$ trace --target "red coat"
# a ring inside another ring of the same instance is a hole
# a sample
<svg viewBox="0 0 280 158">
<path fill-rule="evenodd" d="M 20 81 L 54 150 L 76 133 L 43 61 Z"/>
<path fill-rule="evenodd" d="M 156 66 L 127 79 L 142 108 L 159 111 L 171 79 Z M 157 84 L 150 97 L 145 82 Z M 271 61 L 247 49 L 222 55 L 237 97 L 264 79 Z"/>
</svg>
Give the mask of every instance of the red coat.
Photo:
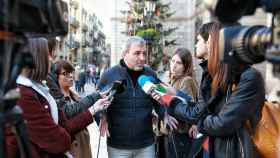
<svg viewBox="0 0 280 158">
<path fill-rule="evenodd" d="M 66 118 L 63 112 L 59 109 L 59 125 L 54 122 L 50 112 L 50 106 L 46 99 L 30 87 L 23 86 L 19 86 L 21 94 L 21 98 L 18 100 L 17 104 L 22 108 L 23 112 L 23 117 L 26 121 L 28 136 L 29 134 L 30 145 L 30 149 L 32 154 L 32 158 L 60 158 L 65 157 L 63 153 L 70 149 L 71 141 L 71 137 L 83 129 L 92 122 L 93 122 L 93 118 L 89 111 L 83 112 L 68 120 Z M 17 143 L 15 137 L 8 128 L 6 137 L 7 151 L 7 158 L 15 158 L 18 151 Z"/>
</svg>

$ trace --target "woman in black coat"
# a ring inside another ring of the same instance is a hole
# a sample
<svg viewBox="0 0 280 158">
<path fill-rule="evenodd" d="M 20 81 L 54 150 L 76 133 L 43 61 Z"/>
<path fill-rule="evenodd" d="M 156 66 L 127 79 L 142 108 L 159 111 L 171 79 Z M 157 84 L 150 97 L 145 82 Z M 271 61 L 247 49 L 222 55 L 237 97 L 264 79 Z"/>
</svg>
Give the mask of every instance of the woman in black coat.
<svg viewBox="0 0 280 158">
<path fill-rule="evenodd" d="M 199 97 L 198 102 L 187 104 L 194 104 L 194 107 L 188 106 L 180 100 L 174 100 L 169 108 L 169 113 L 179 119 L 191 123 L 197 123 L 199 132 L 205 135 L 209 136 L 209 158 L 255 158 L 259 156 L 255 149 L 246 126 L 247 122 L 254 128 L 260 119 L 261 115 L 261 109 L 265 99 L 264 81 L 260 73 L 248 65 L 237 65 L 239 66 L 228 65 L 220 63 L 218 47 L 219 35 L 220 26 L 217 25 L 212 28 L 208 41 L 209 47 L 208 70 L 212 80 L 206 83 L 211 84 L 208 89 L 205 89 Z M 212 95 L 206 103 L 203 98 L 204 93 Z"/>
</svg>

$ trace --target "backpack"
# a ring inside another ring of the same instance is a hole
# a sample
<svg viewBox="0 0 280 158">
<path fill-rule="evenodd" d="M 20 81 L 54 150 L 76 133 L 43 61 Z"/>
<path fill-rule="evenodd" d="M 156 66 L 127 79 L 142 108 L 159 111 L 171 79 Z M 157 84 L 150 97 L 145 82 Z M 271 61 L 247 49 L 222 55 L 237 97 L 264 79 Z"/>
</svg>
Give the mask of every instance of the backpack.
<svg viewBox="0 0 280 158">
<path fill-rule="evenodd" d="M 263 158 L 277 158 L 277 154 L 279 154 L 280 154 L 280 104 L 278 103 L 274 103 L 266 101 L 263 106 L 262 111 L 262 116 L 255 129 L 252 129 L 248 121 L 247 125 L 246 123 L 248 129 L 249 129 L 253 142 L 259 153 Z"/>
<path fill-rule="evenodd" d="M 249 131 L 252 140 L 258 152 L 262 158 L 280 158 L 280 104 L 278 103 L 274 103 L 267 101 L 265 101 L 261 112 L 261 118 L 260 120 L 254 129 L 252 127 L 249 121 L 247 121 L 245 126 Z M 236 90 L 236 84 L 232 84 L 232 90 Z"/>
</svg>

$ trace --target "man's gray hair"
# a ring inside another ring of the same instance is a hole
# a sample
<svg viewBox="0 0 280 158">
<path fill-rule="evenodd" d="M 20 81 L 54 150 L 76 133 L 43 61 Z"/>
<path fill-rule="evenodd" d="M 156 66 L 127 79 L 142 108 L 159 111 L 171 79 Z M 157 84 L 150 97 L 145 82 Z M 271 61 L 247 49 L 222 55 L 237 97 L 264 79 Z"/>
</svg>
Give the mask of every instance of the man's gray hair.
<svg viewBox="0 0 280 158">
<path fill-rule="evenodd" d="M 132 36 L 128 38 L 125 44 L 124 51 L 123 50 L 124 54 L 127 50 L 128 52 L 128 50 L 132 44 L 141 45 L 145 45 L 146 43 L 146 42 L 142 37 L 136 36 Z"/>
</svg>

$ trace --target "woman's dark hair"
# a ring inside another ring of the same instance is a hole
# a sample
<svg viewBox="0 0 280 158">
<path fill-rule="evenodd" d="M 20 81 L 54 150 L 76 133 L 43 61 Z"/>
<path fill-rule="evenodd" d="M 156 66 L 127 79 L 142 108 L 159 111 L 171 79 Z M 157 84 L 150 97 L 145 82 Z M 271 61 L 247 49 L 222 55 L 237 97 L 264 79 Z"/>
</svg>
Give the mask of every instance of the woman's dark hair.
<svg viewBox="0 0 280 158">
<path fill-rule="evenodd" d="M 49 53 L 51 54 L 48 54 L 52 57 L 55 55 L 53 54 L 52 54 L 56 48 L 57 44 L 57 42 L 56 38 L 52 37 L 47 39 L 48 41 Z"/>
<path fill-rule="evenodd" d="M 28 38 L 28 43 L 27 48 L 28 50 L 32 55 L 34 62 L 35 69 L 34 67 L 31 71 L 31 79 L 35 81 L 39 82 L 43 80 L 46 80 L 49 70 L 49 59 L 48 54 L 49 50 L 48 47 L 48 43 L 47 39 L 43 38 L 30 38 L 29 40 Z"/>
<path fill-rule="evenodd" d="M 68 61 L 64 60 L 60 60 L 55 63 L 55 67 L 54 70 L 57 75 L 58 75 L 63 71 L 61 70 L 65 70 L 67 73 L 71 73 L 75 70 L 74 68 Z"/>
<path fill-rule="evenodd" d="M 181 60 L 184 67 L 183 76 L 190 76 L 194 78 L 193 62 L 191 52 L 186 48 L 177 48 L 173 53 L 172 57 L 176 55 L 178 55 Z"/>
<path fill-rule="evenodd" d="M 216 23 L 214 22 L 210 22 L 208 23 L 202 24 L 200 28 L 198 29 L 197 34 L 198 35 L 199 35 L 205 40 L 203 41 L 207 41 L 209 37 L 209 34 L 213 25 Z"/>
<path fill-rule="evenodd" d="M 221 63 L 219 55 L 219 42 L 218 44 L 219 38 L 219 32 L 221 28 L 221 24 L 217 23 L 215 23 L 212 27 L 212 28 L 209 35 L 211 36 L 210 45 L 210 50 L 208 60 L 208 71 L 212 78 L 211 89 L 211 95 L 214 96 L 219 87 L 224 93 L 226 91 L 228 82 L 229 82 L 229 68 L 227 64 L 225 64 Z"/>
</svg>

